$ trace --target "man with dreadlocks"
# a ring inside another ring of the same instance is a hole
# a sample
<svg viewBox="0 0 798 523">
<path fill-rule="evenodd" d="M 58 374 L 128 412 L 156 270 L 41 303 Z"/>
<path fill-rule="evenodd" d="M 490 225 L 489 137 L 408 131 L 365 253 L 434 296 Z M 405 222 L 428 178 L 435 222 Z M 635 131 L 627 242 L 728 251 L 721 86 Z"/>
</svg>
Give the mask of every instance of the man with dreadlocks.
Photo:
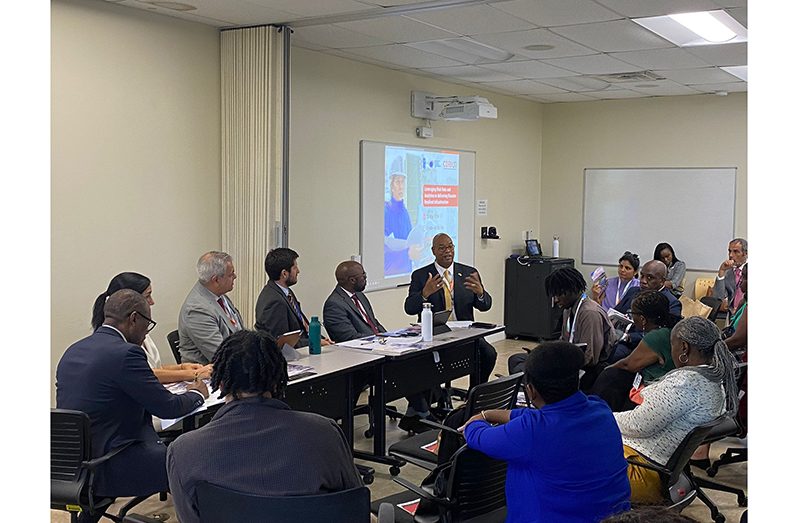
<svg viewBox="0 0 798 523">
<path fill-rule="evenodd" d="M 659 464 L 665 464 L 689 432 L 695 427 L 709 422 L 725 413 L 732 415 L 736 412 L 738 401 L 734 361 L 716 325 L 707 319 L 696 316 L 679 321 L 673 328 L 671 334 L 671 356 L 677 367 L 640 391 L 644 402 L 632 410 L 614 414 L 623 438 L 625 456 L 633 461 L 645 460 L 641 455 Z M 630 463 L 628 470 L 632 491 L 631 502 L 640 503 L 660 501 L 660 478 L 656 472 Z"/>
<path fill-rule="evenodd" d="M 590 387 L 598 374 L 605 365 L 611 345 L 610 338 L 612 328 L 606 312 L 599 304 L 587 297 L 586 290 L 586 282 L 579 271 L 571 267 L 566 267 L 555 271 L 546 277 L 544 283 L 547 296 L 553 297 L 556 304 L 563 309 L 562 329 L 560 339 L 575 344 L 585 344 L 583 369 L 585 373 L 580 382 L 580 388 L 585 391 Z M 523 372 L 527 354 L 514 354 L 508 360 L 508 368 L 511 373 Z"/>
<path fill-rule="evenodd" d="M 249 494 L 280 496 L 308 495 L 344 490 L 363 485 L 354 464 L 350 449 L 341 430 L 334 421 L 313 413 L 294 411 L 281 401 L 287 384 L 287 364 L 273 338 L 269 334 L 244 330 L 233 334 L 224 341 L 214 355 L 211 382 L 213 390 L 220 389 L 226 403 L 204 427 L 180 436 L 168 448 L 167 469 L 176 512 L 181 523 L 200 522 L 196 489 L 198 482 L 203 481 Z"/>
</svg>

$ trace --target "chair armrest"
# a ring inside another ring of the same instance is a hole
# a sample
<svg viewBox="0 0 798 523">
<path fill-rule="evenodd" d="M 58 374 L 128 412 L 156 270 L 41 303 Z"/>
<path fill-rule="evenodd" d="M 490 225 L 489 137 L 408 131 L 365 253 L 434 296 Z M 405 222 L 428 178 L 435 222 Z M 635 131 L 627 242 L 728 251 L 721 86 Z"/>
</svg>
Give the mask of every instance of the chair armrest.
<svg viewBox="0 0 798 523">
<path fill-rule="evenodd" d="M 100 457 L 87 461 L 82 462 L 81 465 L 90 471 L 94 470 L 100 465 L 104 463 L 109 460 L 122 451 L 126 449 L 137 442 L 135 441 L 130 441 L 114 449 L 108 453 Z"/>
<path fill-rule="evenodd" d="M 666 468 L 657 464 L 652 463 L 648 462 L 644 462 L 627 459 L 627 463 L 642 467 L 651 470 L 667 475 L 671 472 Z"/>
<path fill-rule="evenodd" d="M 419 420 L 421 423 L 436 429 L 444 431 L 462 436 L 462 434 L 455 429 L 444 425 L 440 423 L 431 421 L 423 418 Z"/>
<path fill-rule="evenodd" d="M 408 481 L 403 478 L 397 476 L 392 478 L 392 480 L 402 486 L 406 489 L 423 498 L 430 501 L 437 502 L 440 500 L 431 494 L 420 487 Z"/>
</svg>

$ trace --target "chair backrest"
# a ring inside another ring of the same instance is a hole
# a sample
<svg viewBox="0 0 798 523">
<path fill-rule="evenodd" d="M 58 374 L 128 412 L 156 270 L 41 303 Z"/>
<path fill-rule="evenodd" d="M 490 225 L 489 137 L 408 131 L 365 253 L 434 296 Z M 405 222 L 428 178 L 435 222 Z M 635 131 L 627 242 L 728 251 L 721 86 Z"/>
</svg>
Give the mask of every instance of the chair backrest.
<svg viewBox="0 0 798 523">
<path fill-rule="evenodd" d="M 694 294 L 694 298 L 698 300 L 707 295 L 707 290 L 714 287 L 715 282 L 715 278 L 697 278 L 695 282 Z"/>
<path fill-rule="evenodd" d="M 233 521 L 240 523 L 259 523 L 265 521 L 272 523 L 291 523 L 299 521 L 303 523 L 327 523 L 331 521 L 344 521 L 354 523 L 368 523 L 370 519 L 370 492 L 365 486 L 343 491 L 315 495 L 299 496 L 261 496 L 235 491 L 203 481 L 197 484 L 197 499 L 202 523 L 227 523 Z"/>
<path fill-rule="evenodd" d="M 722 303 L 720 299 L 712 297 L 702 297 L 699 301 L 705 305 L 709 306 L 712 309 L 707 317 L 709 320 L 714 322 L 717 318 L 720 307 Z"/>
<path fill-rule="evenodd" d="M 463 446 L 455 454 L 452 460 L 452 466 L 446 488 L 446 497 L 456 503 L 451 509 L 453 521 L 465 521 L 494 511 L 506 506 L 505 487 L 507 464 L 489 457 L 476 450 Z"/>
<path fill-rule="evenodd" d="M 67 505 L 80 505 L 83 488 L 88 478 L 88 471 L 81 466 L 82 462 L 90 459 L 91 446 L 89 417 L 85 412 L 62 409 L 51 409 L 51 504 L 56 508 L 62 508 Z"/>
<path fill-rule="evenodd" d="M 704 442 L 708 434 L 717 426 L 724 422 L 729 416 L 723 415 L 705 424 L 696 427 L 688 433 L 671 456 L 665 467 L 670 473 L 668 480 L 668 487 L 672 486 L 679 478 L 679 476 L 687 465 L 690 458 L 698 447 Z"/>
<path fill-rule="evenodd" d="M 181 363 L 181 358 L 179 350 L 179 332 L 176 330 L 170 332 L 167 336 L 167 340 L 174 356 L 176 363 L 179 364 Z"/>
<path fill-rule="evenodd" d="M 467 419 L 474 414 L 484 410 L 495 409 L 513 409 L 523 376 L 523 373 L 517 373 L 481 384 L 475 387 L 470 390 L 466 401 Z"/>
</svg>

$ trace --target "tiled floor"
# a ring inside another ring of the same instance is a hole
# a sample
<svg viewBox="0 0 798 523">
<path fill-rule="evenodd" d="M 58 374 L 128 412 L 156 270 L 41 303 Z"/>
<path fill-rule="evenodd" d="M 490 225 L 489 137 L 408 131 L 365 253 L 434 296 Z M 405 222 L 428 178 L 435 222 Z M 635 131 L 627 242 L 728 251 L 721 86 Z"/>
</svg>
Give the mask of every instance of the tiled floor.
<svg viewBox="0 0 798 523">
<path fill-rule="evenodd" d="M 401 486 L 392 481 L 387 466 L 367 463 L 375 468 L 375 482 L 370 486 L 372 501 L 404 490 Z M 708 496 L 717 504 L 722 514 L 726 516 L 726 522 L 737 523 L 744 509 L 737 506 L 735 495 L 714 491 L 707 491 Z M 741 463 L 722 467 L 715 478 L 719 482 L 746 489 L 747 463 Z M 520 352 L 522 346 L 533 347 L 535 342 L 508 340 L 493 343 L 499 353 L 495 373 L 507 374 L 506 362 L 509 355 Z M 170 515 L 169 522 L 177 521 L 170 498 L 165 502 L 160 502 L 156 495 L 135 508 L 136 513 L 151 515 L 157 513 L 165 513 Z M 708 508 L 697 499 L 682 513 L 693 518 L 700 522 L 712 522 Z M 355 447 L 366 450 L 371 448 L 371 441 L 362 435 L 368 423 L 364 415 L 356 419 Z M 417 484 L 426 476 L 427 472 L 411 465 L 402 468 L 401 476 Z M 406 433 L 398 429 L 395 421 L 387 421 L 387 442 L 388 446 L 404 437 Z M 712 445 L 711 457 L 714 461 L 728 446 L 735 446 L 735 440 Z M 69 516 L 65 512 L 51 511 L 51 522 L 69 522 Z M 126 500 L 122 500 L 111 509 L 115 513 Z M 405 406 L 403 400 L 395 403 L 402 412 Z M 463 379 L 463 383 L 454 383 L 458 385 L 466 385 L 467 381 Z"/>
</svg>

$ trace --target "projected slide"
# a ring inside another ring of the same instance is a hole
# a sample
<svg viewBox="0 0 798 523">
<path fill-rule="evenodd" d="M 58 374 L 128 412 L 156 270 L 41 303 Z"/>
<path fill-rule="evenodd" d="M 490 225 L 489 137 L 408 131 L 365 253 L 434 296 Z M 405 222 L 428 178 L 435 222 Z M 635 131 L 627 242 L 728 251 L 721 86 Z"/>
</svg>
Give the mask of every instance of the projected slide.
<svg viewBox="0 0 798 523">
<path fill-rule="evenodd" d="M 421 151 L 409 148 L 386 146 L 385 153 L 384 258 L 384 274 L 386 278 L 409 275 L 413 270 L 431 262 L 431 254 L 427 248 L 431 243 L 432 237 L 439 232 L 447 232 L 457 246 L 458 209 L 459 153 Z"/>
<path fill-rule="evenodd" d="M 434 149 L 364 141 L 361 145 L 361 257 L 368 276 L 367 290 L 395 287 L 407 283 L 413 270 L 432 263 L 434 259 L 431 252 L 432 237 L 441 232 L 448 233 L 455 245 L 455 259 L 468 264 L 473 258 L 474 169 L 475 153 L 467 151 Z"/>
</svg>

